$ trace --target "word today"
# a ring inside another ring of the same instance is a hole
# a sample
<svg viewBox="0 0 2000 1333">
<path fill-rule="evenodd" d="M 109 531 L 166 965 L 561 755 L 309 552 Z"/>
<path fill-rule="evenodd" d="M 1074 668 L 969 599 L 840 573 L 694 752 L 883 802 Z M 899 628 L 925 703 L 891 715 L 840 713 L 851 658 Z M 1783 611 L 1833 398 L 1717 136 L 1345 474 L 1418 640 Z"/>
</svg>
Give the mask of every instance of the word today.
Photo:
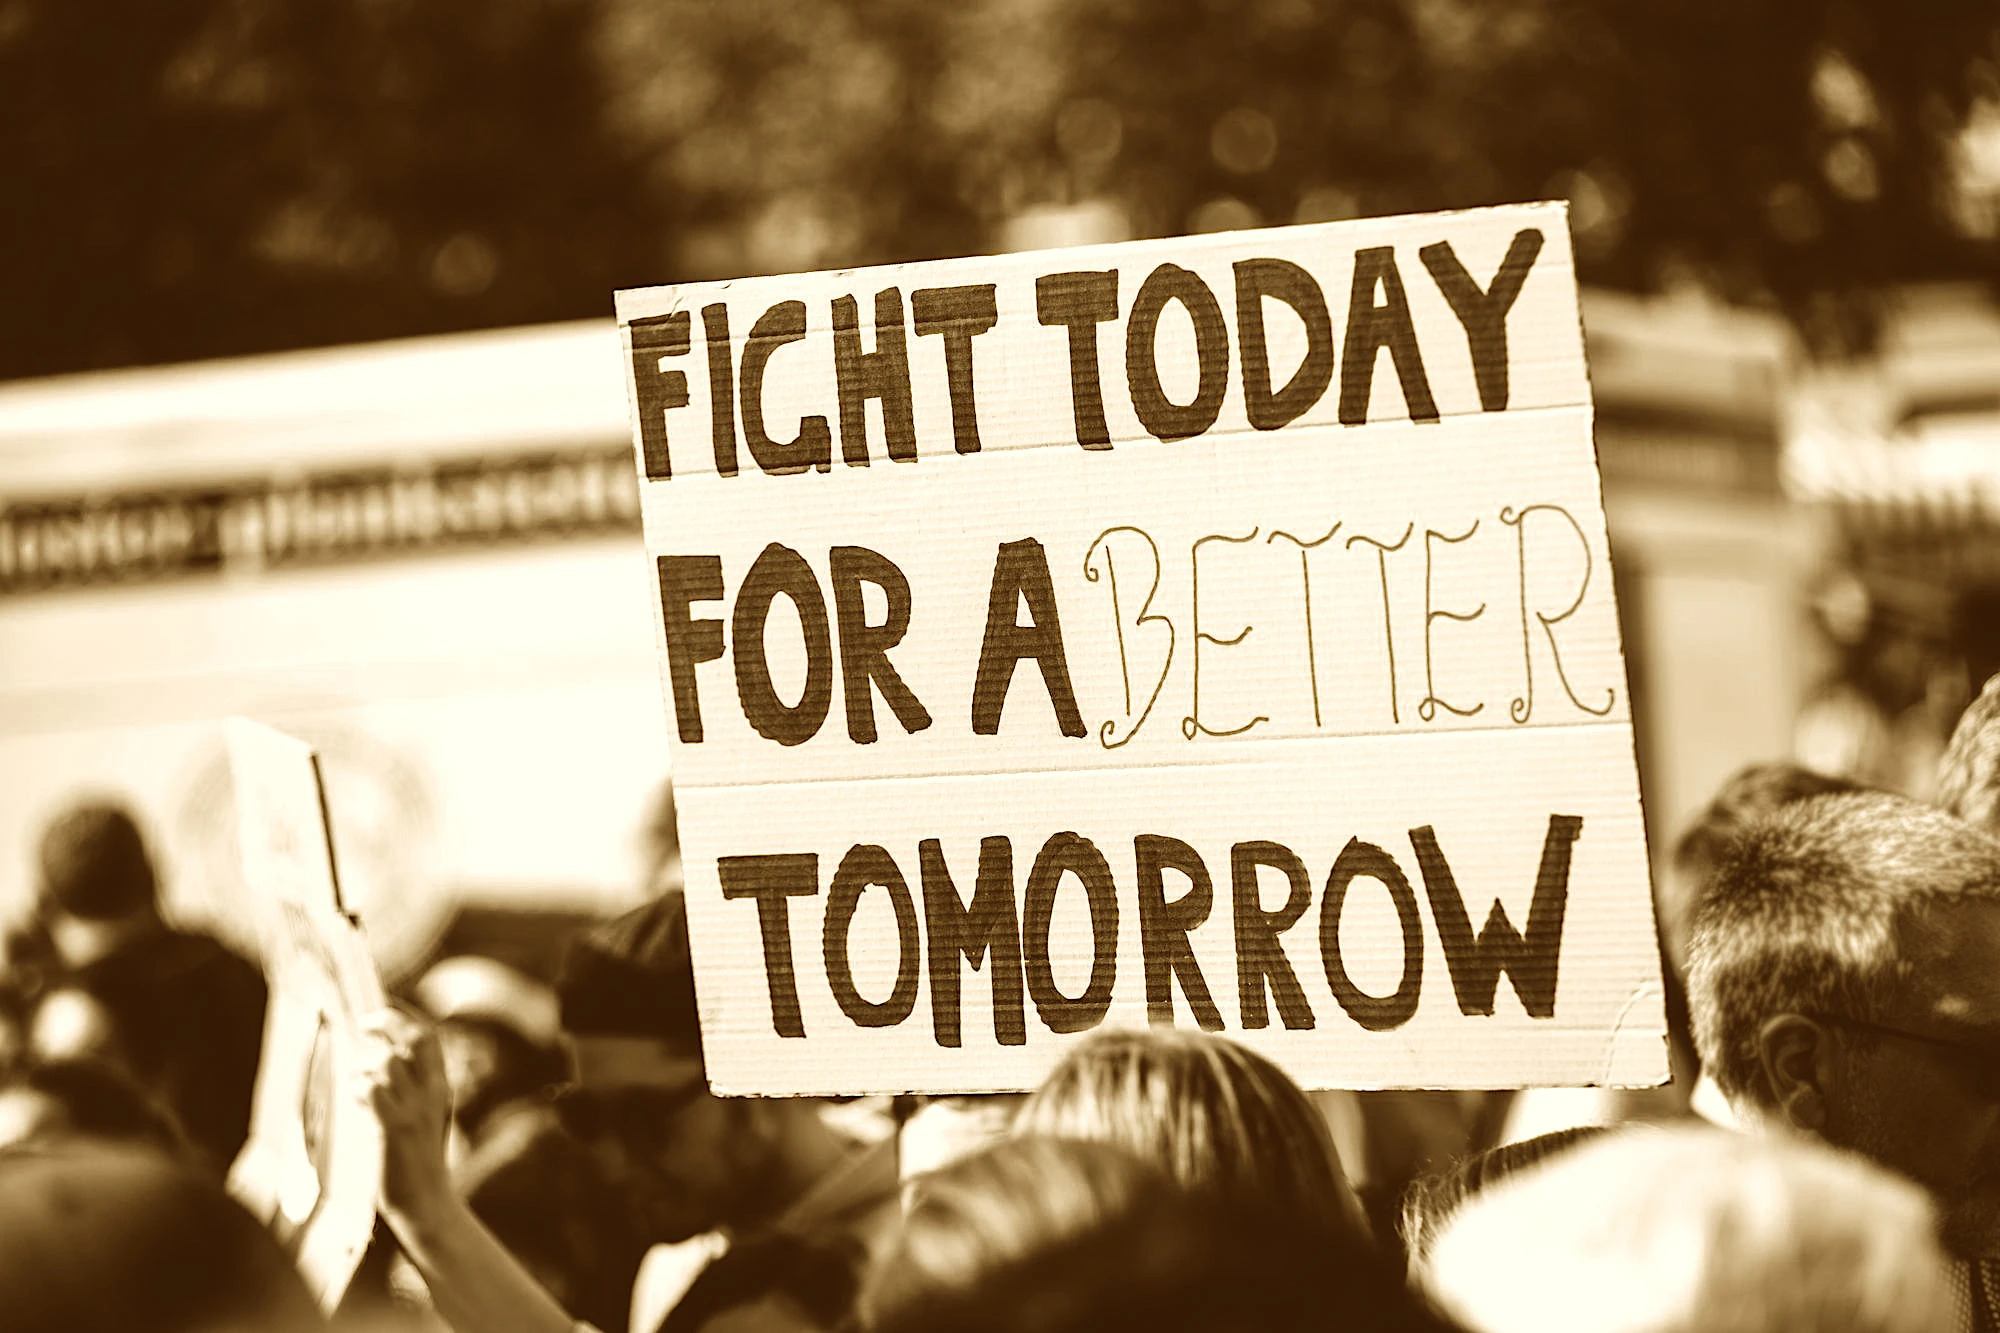
<svg viewBox="0 0 2000 1333">
<path fill-rule="evenodd" d="M 1199 437 L 1217 425 L 1235 364 L 1247 422 L 1255 431 L 1276 431 L 1305 415 L 1329 391 L 1339 362 L 1338 421 L 1347 426 L 1366 424 L 1378 355 L 1389 353 L 1410 421 L 1440 420 L 1395 246 L 1354 249 L 1344 334 L 1336 341 L 1334 318 L 1320 280 L 1302 264 L 1266 255 L 1233 263 L 1234 348 L 1222 300 L 1200 275 L 1171 261 L 1153 266 L 1124 305 L 1129 276 L 1119 268 L 1048 272 L 1034 279 L 1036 321 L 1065 343 L 1075 443 L 1093 451 L 1112 448 L 1099 346 L 1099 326 L 1124 321 L 1124 387 L 1140 426 L 1163 442 Z M 919 457 L 908 333 L 941 340 L 956 454 L 978 453 L 982 446 L 977 341 L 1002 323 L 996 283 L 916 288 L 882 287 L 873 296 L 872 348 L 864 348 L 859 302 L 851 293 L 830 299 L 830 341 L 813 337 L 804 300 L 776 300 L 755 318 L 739 350 L 727 302 L 710 302 L 700 311 L 709 403 L 709 445 L 715 473 L 730 478 L 744 470 L 742 454 L 761 472 L 778 476 L 831 470 L 835 428 L 826 414 L 809 414 L 777 427 L 766 416 L 766 391 L 778 354 L 795 345 L 832 358 L 840 459 L 848 466 L 869 466 L 868 404 L 879 404 L 888 458 L 909 463 Z M 1421 246 L 1417 258 L 1463 327 L 1482 411 L 1505 411 L 1509 400 L 1507 317 L 1545 243 L 1541 229 L 1519 229 L 1496 272 L 1483 283 L 1467 270 L 1448 239 Z M 694 353 L 693 311 L 682 309 L 630 321 L 633 386 L 643 472 L 652 481 L 674 475 L 668 415 L 690 405 L 688 372 L 667 363 Z M 1195 388 L 1185 403 L 1169 397 L 1160 357 L 1159 327 L 1168 306 L 1178 304 L 1192 323 Z M 1283 385 L 1273 383 L 1266 300 L 1287 306 L 1304 329 L 1304 355 Z"/>
</svg>

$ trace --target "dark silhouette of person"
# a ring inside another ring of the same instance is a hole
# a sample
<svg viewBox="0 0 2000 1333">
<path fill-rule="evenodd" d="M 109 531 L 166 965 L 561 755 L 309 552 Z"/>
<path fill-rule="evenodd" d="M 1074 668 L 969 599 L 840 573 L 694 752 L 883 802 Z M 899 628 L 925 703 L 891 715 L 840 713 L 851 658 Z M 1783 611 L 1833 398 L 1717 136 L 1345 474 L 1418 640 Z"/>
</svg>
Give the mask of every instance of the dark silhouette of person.
<svg viewBox="0 0 2000 1333">
<path fill-rule="evenodd" d="M 86 1009 L 99 1020 L 91 1040 L 90 1055 L 117 1061 L 171 1114 L 213 1171 L 224 1174 L 247 1138 L 267 1000 L 267 987 L 260 969 L 209 935 L 171 927 L 160 915 L 154 866 L 131 815 L 112 803 L 91 800 L 74 806 L 50 822 L 41 841 L 36 913 L 54 955 L 43 1010 L 67 1001 Z"/>
</svg>

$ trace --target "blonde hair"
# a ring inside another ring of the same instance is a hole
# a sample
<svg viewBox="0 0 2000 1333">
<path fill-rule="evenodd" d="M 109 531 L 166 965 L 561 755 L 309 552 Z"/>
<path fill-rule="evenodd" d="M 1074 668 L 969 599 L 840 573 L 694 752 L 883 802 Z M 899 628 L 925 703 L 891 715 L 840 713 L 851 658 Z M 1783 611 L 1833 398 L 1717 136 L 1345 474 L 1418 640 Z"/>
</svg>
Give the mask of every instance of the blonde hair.
<svg viewBox="0 0 2000 1333">
<path fill-rule="evenodd" d="M 1015 1132 L 1112 1143 L 1159 1167 L 1182 1188 L 1236 1208 L 1282 1215 L 1303 1225 L 1351 1235 L 1366 1230 L 1360 1206 L 1340 1164 L 1325 1120 L 1296 1084 L 1267 1059 L 1231 1041 L 1204 1033 L 1157 1028 L 1145 1030 L 1101 1030 L 1077 1044 L 1025 1103 L 1015 1121 Z"/>
<path fill-rule="evenodd" d="M 1111 1145 L 1029 1136 L 998 1142 L 917 1177 L 910 1188 L 907 1210 L 886 1254 L 873 1265 L 859 1302 L 865 1325 L 872 1330 L 926 1328 L 958 1322 L 945 1314 L 991 1303 L 995 1288 L 1015 1285 L 1029 1272 L 1071 1249 L 1127 1260 L 1099 1278 L 1107 1286 L 1138 1277 L 1124 1270 L 1149 1247 L 1120 1245 L 1171 1215 L 1182 1204 L 1162 1172 Z M 1193 1255 L 1191 1246 L 1168 1245 L 1179 1268 Z M 1165 1234 L 1172 1240 L 1185 1239 L 1171 1225 Z"/>
<path fill-rule="evenodd" d="M 1849 1155 L 1802 1141 L 1752 1138 L 1709 1129 L 1631 1130 L 1577 1148 L 1480 1193 L 1448 1222 L 1431 1249 L 1423 1277 L 1445 1309 L 1484 1333 L 1537 1333 L 1553 1327 L 1581 1333 L 1922 1333 L 1949 1325 L 1951 1290 L 1931 1204 L 1919 1188 Z"/>
</svg>

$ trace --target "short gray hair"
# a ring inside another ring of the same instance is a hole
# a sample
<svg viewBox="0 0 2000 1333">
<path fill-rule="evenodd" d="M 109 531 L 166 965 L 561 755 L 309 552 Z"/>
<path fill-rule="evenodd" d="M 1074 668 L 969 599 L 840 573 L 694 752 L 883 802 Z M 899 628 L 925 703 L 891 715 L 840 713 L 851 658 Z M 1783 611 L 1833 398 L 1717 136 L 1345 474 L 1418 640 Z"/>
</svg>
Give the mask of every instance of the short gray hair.
<svg viewBox="0 0 2000 1333">
<path fill-rule="evenodd" d="M 1422 1274 L 1443 1308 L 1482 1333 L 1536 1333 L 1551 1328 L 1597 1333 L 1922 1333 L 1950 1323 L 1949 1265 L 1938 1242 L 1932 1205 L 1919 1188 L 1857 1158 L 1810 1142 L 1705 1129 L 1633 1129 L 1576 1148 L 1482 1192 L 1446 1223 Z"/>
<path fill-rule="evenodd" d="M 1898 929 L 1920 910 L 1960 899 L 2000 900 L 2000 843 L 1947 813 L 1883 792 L 1814 797 L 1787 805 L 1755 824 L 1729 847 L 1696 914 L 1689 950 L 1688 991 L 1694 1034 L 1703 1065 L 1734 1103 L 1769 1104 L 1770 1092 L 1762 1070 L 1758 1036 L 1765 1022 L 1781 1014 L 1835 1013 L 1863 1020 L 1880 1017 L 1895 993 L 1912 979 L 1898 949 Z"/>
<path fill-rule="evenodd" d="M 1940 762 L 1935 802 L 1951 813 L 1990 832 L 2000 832 L 2000 673 L 1987 680 L 1982 691 L 1959 718 Z"/>
</svg>

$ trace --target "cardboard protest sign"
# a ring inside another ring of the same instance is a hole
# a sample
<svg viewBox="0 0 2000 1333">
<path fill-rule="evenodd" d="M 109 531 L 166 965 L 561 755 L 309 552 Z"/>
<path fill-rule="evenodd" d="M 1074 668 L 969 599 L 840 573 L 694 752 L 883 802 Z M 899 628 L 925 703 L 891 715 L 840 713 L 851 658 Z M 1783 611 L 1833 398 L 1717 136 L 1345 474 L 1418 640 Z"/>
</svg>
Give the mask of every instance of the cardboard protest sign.
<svg viewBox="0 0 2000 1333">
<path fill-rule="evenodd" d="M 338 1306 L 374 1230 L 383 1149 L 379 1124 L 370 1109 L 351 1094 L 359 1057 L 360 1021 L 386 1002 L 362 933 L 342 907 L 318 763 L 308 744 L 244 718 L 225 723 L 234 780 L 245 882 L 267 912 L 258 925 L 271 990 L 248 1144 L 231 1170 L 230 1187 L 284 1242 L 324 1310 Z"/>
<path fill-rule="evenodd" d="M 620 293 L 634 416 L 708 1070 L 717 1091 L 763 1095 L 1031 1088 L 1077 1036 L 1101 1025 L 1195 1024 L 1260 1049 L 1309 1087 L 1655 1084 L 1665 1076 L 1663 1006 L 1626 694 L 1564 206 L 1544 204 Z"/>
</svg>

